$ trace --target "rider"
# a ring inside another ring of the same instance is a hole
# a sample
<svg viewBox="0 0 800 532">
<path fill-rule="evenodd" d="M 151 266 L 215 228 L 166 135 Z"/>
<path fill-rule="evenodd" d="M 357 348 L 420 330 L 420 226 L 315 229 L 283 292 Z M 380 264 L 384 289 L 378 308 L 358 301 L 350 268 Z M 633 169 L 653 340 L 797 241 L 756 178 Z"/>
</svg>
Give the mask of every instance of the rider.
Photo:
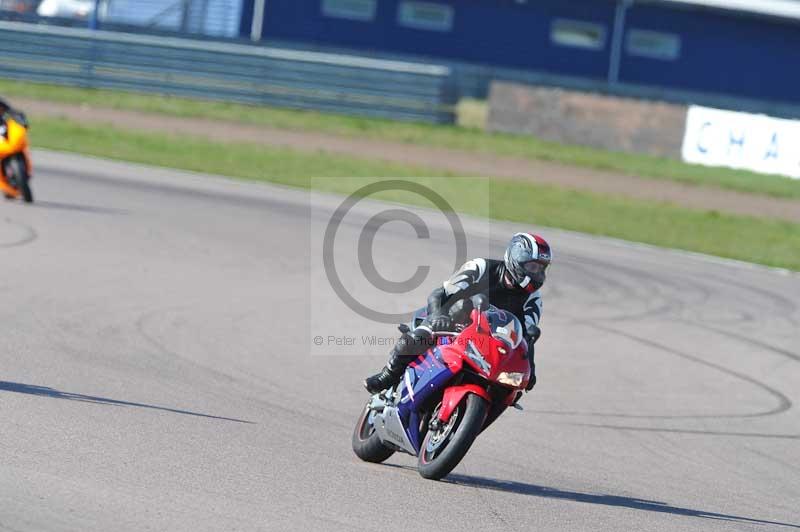
<svg viewBox="0 0 800 532">
<path fill-rule="evenodd" d="M 6 117 L 7 115 L 14 119 L 17 122 L 24 127 L 28 127 L 28 123 L 25 114 L 20 111 L 13 108 L 4 100 L 0 97 L 0 126 L 4 126 L 6 122 Z"/>
<path fill-rule="evenodd" d="M 552 257 L 549 245 L 541 236 L 529 233 L 517 233 L 512 238 L 505 252 L 504 260 L 496 260 L 479 258 L 468 261 L 440 287 L 436 288 L 428 298 L 427 318 L 412 331 L 401 325 L 402 336 L 395 345 L 386 366 L 378 373 L 366 379 L 363 384 L 369 392 L 374 394 L 395 384 L 399 381 L 407 365 L 433 345 L 433 331 L 451 330 L 454 321 L 448 312 L 455 302 L 481 294 L 487 297 L 490 304 L 512 313 L 523 323 L 528 347 L 528 358 L 531 365 L 531 376 L 527 389 L 531 390 L 536 382 L 534 358 L 534 345 L 541 333 L 539 328 L 542 306 L 540 290 L 546 279 L 546 271 Z"/>
<path fill-rule="evenodd" d="M 10 110 L 10 106 L 2 99 L 0 97 L 0 136 L 6 136 L 6 113 Z"/>
</svg>

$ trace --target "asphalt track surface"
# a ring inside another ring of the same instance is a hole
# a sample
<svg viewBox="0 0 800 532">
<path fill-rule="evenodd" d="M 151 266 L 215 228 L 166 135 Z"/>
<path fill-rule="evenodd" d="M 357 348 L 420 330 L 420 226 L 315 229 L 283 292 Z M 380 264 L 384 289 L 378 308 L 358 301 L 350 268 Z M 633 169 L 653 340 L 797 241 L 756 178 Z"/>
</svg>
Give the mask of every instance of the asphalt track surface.
<svg viewBox="0 0 800 532">
<path fill-rule="evenodd" d="M 556 254 L 545 297 L 544 335 L 538 347 L 540 386 L 524 399 L 525 412 L 509 411 L 479 439 L 461 465 L 443 482 L 425 481 L 414 471 L 415 459 L 397 454 L 384 465 L 361 464 L 350 451 L 350 433 L 366 397 L 358 382 L 383 363 L 387 348 L 364 345 L 361 335 L 395 336 L 393 328 L 350 312 L 327 286 L 320 255 L 322 233 L 342 198 L 38 151 L 34 206 L 0 203 L 0 531 L 91 530 L 434 530 L 661 531 L 800 530 L 800 285 L 800 277 L 765 269 L 546 229 Z M 353 259 L 336 265 L 348 291 L 371 307 L 400 313 L 421 302 L 425 292 L 453 268 L 454 255 L 442 215 L 421 208 L 413 211 L 432 226 L 430 238 L 421 239 L 404 223 L 388 223 L 375 234 L 376 269 L 387 279 L 409 278 L 417 263 L 431 266 L 427 283 L 408 294 L 388 295 L 368 286 Z M 524 227 L 465 219 L 470 255 L 499 255 L 510 232 Z M 340 226 L 336 261 L 346 260 L 368 217 L 386 205 L 362 201 Z M 338 339 L 355 338 L 355 346 L 335 346 Z"/>
</svg>

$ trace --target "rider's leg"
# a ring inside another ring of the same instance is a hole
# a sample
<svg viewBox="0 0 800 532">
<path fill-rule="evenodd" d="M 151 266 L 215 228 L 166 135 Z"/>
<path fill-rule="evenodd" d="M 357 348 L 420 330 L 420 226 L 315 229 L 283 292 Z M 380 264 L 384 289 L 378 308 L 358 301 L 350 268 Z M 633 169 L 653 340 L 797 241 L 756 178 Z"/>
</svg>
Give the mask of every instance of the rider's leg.
<svg viewBox="0 0 800 532">
<path fill-rule="evenodd" d="M 375 394 L 399 382 L 408 364 L 433 345 L 432 331 L 426 325 L 421 325 L 409 333 L 405 331 L 393 348 L 386 366 L 378 373 L 367 378 L 364 382 L 364 386 L 370 393 Z"/>
</svg>

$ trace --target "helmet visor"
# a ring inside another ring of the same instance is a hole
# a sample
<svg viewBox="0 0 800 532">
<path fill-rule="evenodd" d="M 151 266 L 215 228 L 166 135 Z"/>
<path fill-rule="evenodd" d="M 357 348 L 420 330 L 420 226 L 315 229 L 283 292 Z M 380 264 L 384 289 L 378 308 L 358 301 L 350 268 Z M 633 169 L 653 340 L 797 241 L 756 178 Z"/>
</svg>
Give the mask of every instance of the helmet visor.
<svg viewBox="0 0 800 532">
<path fill-rule="evenodd" d="M 524 264 L 523 266 L 526 272 L 532 276 L 540 275 L 544 274 L 546 270 L 548 265 L 540 263 L 541 262 L 532 261 Z"/>
</svg>

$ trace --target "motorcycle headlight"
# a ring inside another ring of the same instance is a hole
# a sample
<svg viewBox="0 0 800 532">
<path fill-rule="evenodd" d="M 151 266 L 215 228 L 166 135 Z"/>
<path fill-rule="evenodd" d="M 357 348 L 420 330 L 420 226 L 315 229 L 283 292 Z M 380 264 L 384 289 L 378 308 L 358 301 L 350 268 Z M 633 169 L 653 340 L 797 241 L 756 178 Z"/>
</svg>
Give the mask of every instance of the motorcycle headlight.
<svg viewBox="0 0 800 532">
<path fill-rule="evenodd" d="M 507 385 L 514 387 L 518 387 L 522 384 L 524 377 L 524 373 L 512 372 L 503 372 L 499 374 L 497 379 L 499 383 Z"/>
</svg>

